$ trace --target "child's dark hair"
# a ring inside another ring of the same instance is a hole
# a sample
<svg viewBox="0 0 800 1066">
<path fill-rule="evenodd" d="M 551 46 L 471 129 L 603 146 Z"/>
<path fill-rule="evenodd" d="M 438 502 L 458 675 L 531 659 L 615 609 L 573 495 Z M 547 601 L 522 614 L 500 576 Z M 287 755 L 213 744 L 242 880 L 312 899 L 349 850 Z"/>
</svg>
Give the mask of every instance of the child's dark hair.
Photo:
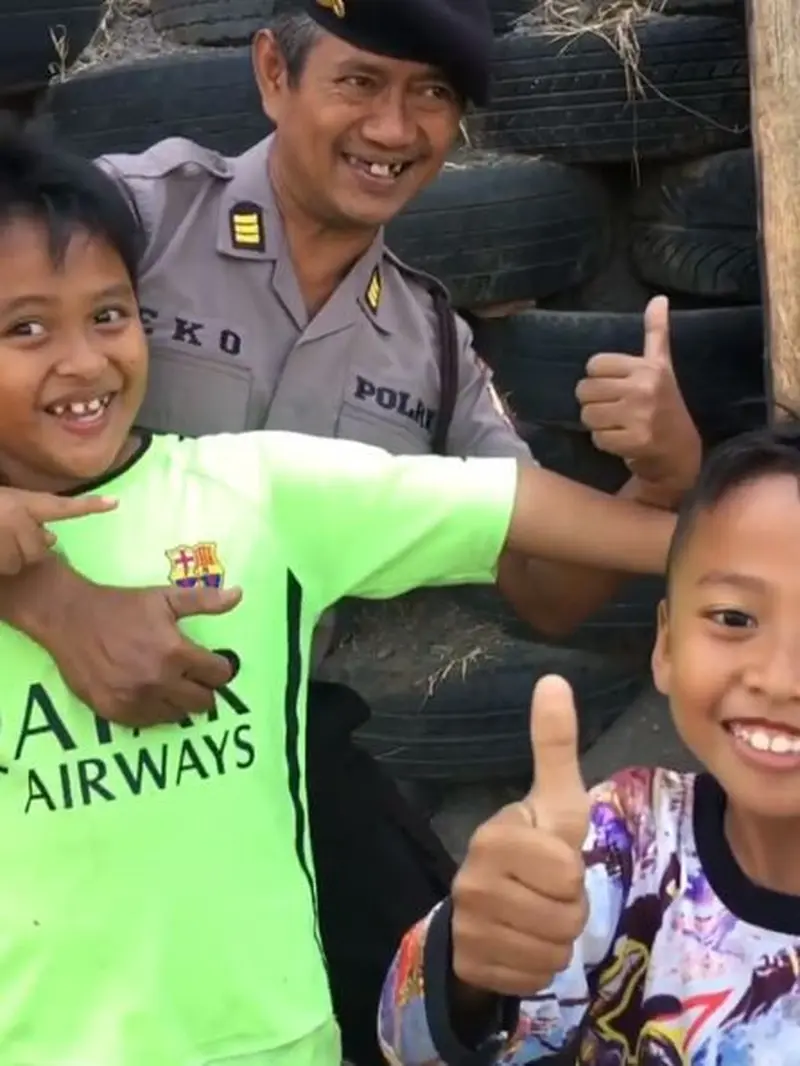
<svg viewBox="0 0 800 1066">
<path fill-rule="evenodd" d="M 797 479 L 800 496 L 800 424 L 793 423 L 774 430 L 757 430 L 734 438 L 717 447 L 706 461 L 696 483 L 683 502 L 672 539 L 667 562 L 667 583 L 700 515 L 713 508 L 732 492 L 745 485 L 772 476 L 788 475 Z"/>
<path fill-rule="evenodd" d="M 83 231 L 108 243 L 122 259 L 135 286 L 139 263 L 145 242 L 143 228 L 133 203 L 117 183 L 92 162 L 58 146 L 54 140 L 41 133 L 8 122 L 0 123 L 0 229 L 19 218 L 35 220 L 46 227 L 54 263 L 61 263 L 70 241 L 77 231 Z"/>
</svg>

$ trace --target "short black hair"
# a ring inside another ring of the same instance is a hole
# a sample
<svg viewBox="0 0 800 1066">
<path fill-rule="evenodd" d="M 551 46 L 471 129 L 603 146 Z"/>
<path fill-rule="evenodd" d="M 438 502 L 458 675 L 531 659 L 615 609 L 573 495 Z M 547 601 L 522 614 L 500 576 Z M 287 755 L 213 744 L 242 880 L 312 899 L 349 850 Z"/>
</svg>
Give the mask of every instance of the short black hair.
<svg viewBox="0 0 800 1066">
<path fill-rule="evenodd" d="M 124 263 L 135 289 L 140 259 L 145 247 L 145 235 L 141 220 L 132 201 L 113 179 L 92 162 L 61 146 L 43 130 L 6 121 L 0 123 L 0 229 L 19 219 L 29 219 L 45 225 L 54 263 L 61 263 L 71 240 L 79 230 L 103 240 L 117 252 Z"/>
<path fill-rule="evenodd" d="M 730 439 L 713 450 L 706 461 L 694 486 L 685 498 L 679 513 L 667 560 L 667 584 L 693 531 L 699 516 L 715 507 L 737 489 L 769 477 L 787 475 L 796 478 L 800 494 L 800 423 L 795 421 L 773 429 L 752 431 Z"/>
</svg>

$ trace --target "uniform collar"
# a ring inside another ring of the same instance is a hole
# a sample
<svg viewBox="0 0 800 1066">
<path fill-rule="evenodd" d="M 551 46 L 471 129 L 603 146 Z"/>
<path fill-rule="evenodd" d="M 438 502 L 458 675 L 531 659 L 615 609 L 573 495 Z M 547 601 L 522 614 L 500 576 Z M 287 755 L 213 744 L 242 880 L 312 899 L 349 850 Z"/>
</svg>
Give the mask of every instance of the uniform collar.
<svg viewBox="0 0 800 1066">
<path fill-rule="evenodd" d="M 268 159 L 274 139 L 274 133 L 231 162 L 234 172 L 220 200 L 217 240 L 217 251 L 224 255 L 247 260 L 277 261 L 284 249 L 283 226 L 274 197 L 268 170 Z M 363 256 L 353 267 L 341 285 L 353 294 L 358 308 L 378 329 L 387 334 L 393 332 L 394 322 L 386 292 L 384 232 L 382 228 Z"/>
</svg>

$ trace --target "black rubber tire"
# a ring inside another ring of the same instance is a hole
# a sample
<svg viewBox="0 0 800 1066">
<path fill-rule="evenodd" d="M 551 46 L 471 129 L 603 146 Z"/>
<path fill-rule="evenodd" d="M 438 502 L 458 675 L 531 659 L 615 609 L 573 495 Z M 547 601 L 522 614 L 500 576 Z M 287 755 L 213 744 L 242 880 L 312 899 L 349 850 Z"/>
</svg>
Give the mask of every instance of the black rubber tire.
<svg viewBox="0 0 800 1066">
<path fill-rule="evenodd" d="M 100 22 L 105 0 L 0 0 L 0 96 L 46 85 L 53 75 L 69 68 L 92 38 Z"/>
<path fill-rule="evenodd" d="M 530 13 L 535 6 L 536 0 L 489 0 L 490 11 L 494 30 L 496 34 L 500 35 L 509 31 L 520 18 Z"/>
<path fill-rule="evenodd" d="M 732 302 L 759 303 L 761 298 L 757 225 L 757 205 L 754 160 L 750 149 L 739 149 L 661 170 L 652 175 L 633 198 L 631 228 L 631 260 L 636 272 L 643 281 L 661 290 Z"/>
<path fill-rule="evenodd" d="M 610 216 L 602 186 L 588 175 L 544 160 L 466 152 L 454 163 L 446 167 L 437 181 L 420 195 L 387 228 L 388 245 L 405 261 L 439 278 L 448 286 L 455 305 L 469 307 L 542 298 L 574 287 L 593 277 L 609 252 L 611 237 Z"/>
<path fill-rule="evenodd" d="M 179 43 L 192 46 L 228 46 L 249 44 L 256 31 L 264 27 L 273 14 L 273 0 L 151 0 L 151 15 L 155 29 L 168 34 Z"/>
<path fill-rule="evenodd" d="M 46 104 L 47 90 L 46 86 L 7 93 L 0 93 L 0 121 L 25 125 L 38 120 Z"/>
<path fill-rule="evenodd" d="M 512 781 L 530 775 L 529 707 L 532 688 L 538 678 L 550 672 L 564 675 L 574 687 L 581 725 L 581 748 L 588 748 L 623 712 L 649 681 L 648 661 L 567 649 L 510 637 L 490 653 L 462 670 L 455 668 L 434 683 L 410 682 L 408 670 L 391 671 L 392 656 L 348 655 L 349 668 L 336 671 L 336 679 L 351 685 L 370 703 L 374 715 L 357 734 L 359 742 L 403 780 L 459 783 Z M 469 602 L 469 589 L 414 593 L 425 598 L 432 622 L 431 639 L 447 639 L 443 621 L 447 604 L 461 604 L 464 619 L 487 617 L 497 620 L 507 613 L 497 594 L 487 589 L 484 593 L 490 608 L 485 613 Z"/>
<path fill-rule="evenodd" d="M 249 48 L 232 49 L 212 49 L 196 54 L 176 54 L 83 73 L 53 87 L 48 105 L 57 131 L 85 155 L 96 156 L 113 152 L 138 152 L 171 135 L 186 137 L 226 155 L 240 154 L 267 134 L 273 126 L 264 115 L 252 70 Z"/>
<path fill-rule="evenodd" d="M 622 61 L 606 39 L 588 31 L 567 41 L 526 23 L 495 42 L 490 107 L 473 112 L 466 121 L 472 145 L 499 151 L 546 155 L 567 162 L 617 162 L 645 159 L 683 158 L 746 144 L 750 118 L 746 30 L 732 19 L 717 18 L 648 16 L 635 25 L 641 55 L 637 63 L 644 89 L 632 98 Z"/>
<path fill-rule="evenodd" d="M 710 15 L 743 19 L 745 15 L 745 0 L 664 0 L 664 5 L 660 9 L 661 13 L 668 15 Z"/>
</svg>

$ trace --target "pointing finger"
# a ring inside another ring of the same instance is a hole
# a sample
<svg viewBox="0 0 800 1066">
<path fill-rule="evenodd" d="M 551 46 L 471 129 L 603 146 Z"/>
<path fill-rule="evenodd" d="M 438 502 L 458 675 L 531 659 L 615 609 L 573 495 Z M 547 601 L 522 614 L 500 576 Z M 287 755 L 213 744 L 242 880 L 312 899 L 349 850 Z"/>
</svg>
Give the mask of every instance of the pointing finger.
<svg viewBox="0 0 800 1066">
<path fill-rule="evenodd" d="M 118 501 L 111 497 L 93 495 L 78 497 L 64 497 L 46 493 L 28 493 L 25 502 L 29 513 L 34 520 L 40 523 L 64 520 L 111 511 L 117 507 Z"/>
</svg>

